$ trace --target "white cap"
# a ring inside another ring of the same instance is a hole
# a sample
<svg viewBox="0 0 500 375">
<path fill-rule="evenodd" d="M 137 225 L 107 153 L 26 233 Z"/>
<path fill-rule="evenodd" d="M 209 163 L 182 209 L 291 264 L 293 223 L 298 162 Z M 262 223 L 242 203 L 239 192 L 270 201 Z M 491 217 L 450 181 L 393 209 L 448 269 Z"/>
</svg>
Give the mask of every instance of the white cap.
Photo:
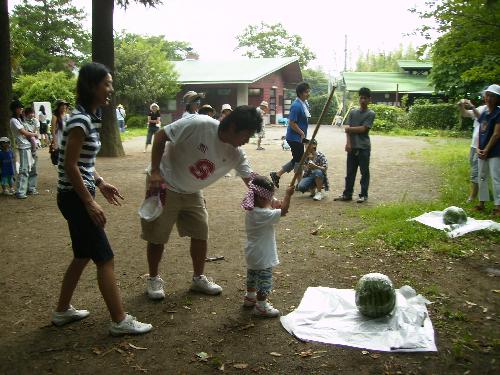
<svg viewBox="0 0 500 375">
<path fill-rule="evenodd" d="M 260 103 L 260 107 L 261 106 L 268 108 L 269 106 L 267 101 L 263 101 Z"/>
<path fill-rule="evenodd" d="M 150 110 L 153 110 L 153 108 L 158 108 L 159 110 L 159 105 L 156 103 L 152 103 L 150 106 Z"/>
<path fill-rule="evenodd" d="M 10 143 L 10 139 L 9 138 L 4 136 L 5 137 L 0 137 L 0 143 Z"/>
<path fill-rule="evenodd" d="M 485 92 L 489 92 L 497 95 L 500 96 L 500 85 L 496 84 L 491 84 L 485 91 Z"/>
<path fill-rule="evenodd" d="M 225 110 L 229 110 L 232 111 L 232 108 L 230 104 L 223 104 L 221 108 L 221 112 Z"/>
<path fill-rule="evenodd" d="M 153 221 L 158 218 L 162 214 L 163 208 L 160 197 L 159 195 L 154 195 L 145 199 L 142 204 L 138 211 L 139 216 L 146 221 Z"/>
</svg>

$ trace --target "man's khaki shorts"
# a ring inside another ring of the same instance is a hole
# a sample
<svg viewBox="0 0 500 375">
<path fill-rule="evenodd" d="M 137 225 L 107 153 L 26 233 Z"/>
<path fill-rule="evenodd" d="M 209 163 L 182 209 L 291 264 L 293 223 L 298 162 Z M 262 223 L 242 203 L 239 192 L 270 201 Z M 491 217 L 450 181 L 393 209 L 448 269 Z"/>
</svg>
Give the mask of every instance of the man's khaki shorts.
<svg viewBox="0 0 500 375">
<path fill-rule="evenodd" d="M 181 237 L 188 237 L 201 240 L 208 240 L 208 213 L 206 209 L 205 201 L 201 191 L 196 193 L 188 194 L 181 194 L 167 189 L 165 204 L 162 213 L 156 220 L 149 222 L 141 219 L 142 232 L 141 237 L 148 242 L 155 244 L 166 244 L 175 223 L 177 226 L 178 232 Z"/>
</svg>

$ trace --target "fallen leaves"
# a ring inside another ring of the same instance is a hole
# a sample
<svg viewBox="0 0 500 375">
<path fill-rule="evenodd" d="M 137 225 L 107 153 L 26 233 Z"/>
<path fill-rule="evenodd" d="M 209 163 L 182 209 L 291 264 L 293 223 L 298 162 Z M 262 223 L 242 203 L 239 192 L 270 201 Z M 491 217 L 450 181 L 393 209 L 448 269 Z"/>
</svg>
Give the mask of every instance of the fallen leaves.
<svg viewBox="0 0 500 375">
<path fill-rule="evenodd" d="M 275 352 L 271 352 L 269 353 L 271 356 L 280 357 L 283 355 L 281 353 Z"/>
<path fill-rule="evenodd" d="M 239 369 L 244 369 L 248 367 L 248 364 L 246 363 L 237 363 L 233 364 L 233 367 Z"/>
</svg>

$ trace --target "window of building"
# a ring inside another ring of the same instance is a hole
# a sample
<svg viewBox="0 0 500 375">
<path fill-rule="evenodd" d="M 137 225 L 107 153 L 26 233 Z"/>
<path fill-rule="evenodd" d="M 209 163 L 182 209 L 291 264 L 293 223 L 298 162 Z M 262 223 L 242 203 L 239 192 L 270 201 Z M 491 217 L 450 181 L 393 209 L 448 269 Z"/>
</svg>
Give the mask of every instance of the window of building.
<svg viewBox="0 0 500 375">
<path fill-rule="evenodd" d="M 248 96 L 262 96 L 263 90 L 262 88 L 249 88 L 248 91 Z"/>
<path fill-rule="evenodd" d="M 177 108 L 177 104 L 176 99 L 168 99 L 167 102 L 167 111 L 171 112 L 175 112 Z"/>
<path fill-rule="evenodd" d="M 231 89 L 229 88 L 223 88 L 221 89 L 217 89 L 217 95 L 224 96 L 229 96 L 231 93 Z"/>
</svg>

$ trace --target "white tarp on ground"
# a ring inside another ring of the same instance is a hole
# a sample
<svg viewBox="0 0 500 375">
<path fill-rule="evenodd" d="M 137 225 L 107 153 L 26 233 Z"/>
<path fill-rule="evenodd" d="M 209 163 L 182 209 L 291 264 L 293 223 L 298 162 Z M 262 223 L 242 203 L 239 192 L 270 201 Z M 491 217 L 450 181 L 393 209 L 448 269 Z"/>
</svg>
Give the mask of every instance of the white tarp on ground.
<svg viewBox="0 0 500 375">
<path fill-rule="evenodd" d="M 432 324 L 427 312 L 426 304 L 430 302 L 420 295 L 416 295 L 412 288 L 406 286 L 396 291 L 397 301 L 394 311 L 386 317 L 375 319 L 365 317 L 359 313 L 355 303 L 355 291 L 351 289 L 340 289 L 321 287 L 309 287 L 306 291 L 299 306 L 293 312 L 280 318 L 282 326 L 291 334 L 304 341 L 312 341 L 349 346 L 371 350 L 398 352 L 410 352 L 437 351 L 434 339 L 434 332 Z"/>
<path fill-rule="evenodd" d="M 446 225 L 443 221 L 443 211 L 431 211 L 414 218 L 408 220 L 413 220 L 436 229 L 442 230 L 447 232 L 448 237 L 453 238 L 463 235 L 470 232 L 481 230 L 493 230 L 500 231 L 500 224 L 490 220 L 477 220 L 470 217 L 467 218 L 467 222 L 463 224 Z"/>
</svg>

